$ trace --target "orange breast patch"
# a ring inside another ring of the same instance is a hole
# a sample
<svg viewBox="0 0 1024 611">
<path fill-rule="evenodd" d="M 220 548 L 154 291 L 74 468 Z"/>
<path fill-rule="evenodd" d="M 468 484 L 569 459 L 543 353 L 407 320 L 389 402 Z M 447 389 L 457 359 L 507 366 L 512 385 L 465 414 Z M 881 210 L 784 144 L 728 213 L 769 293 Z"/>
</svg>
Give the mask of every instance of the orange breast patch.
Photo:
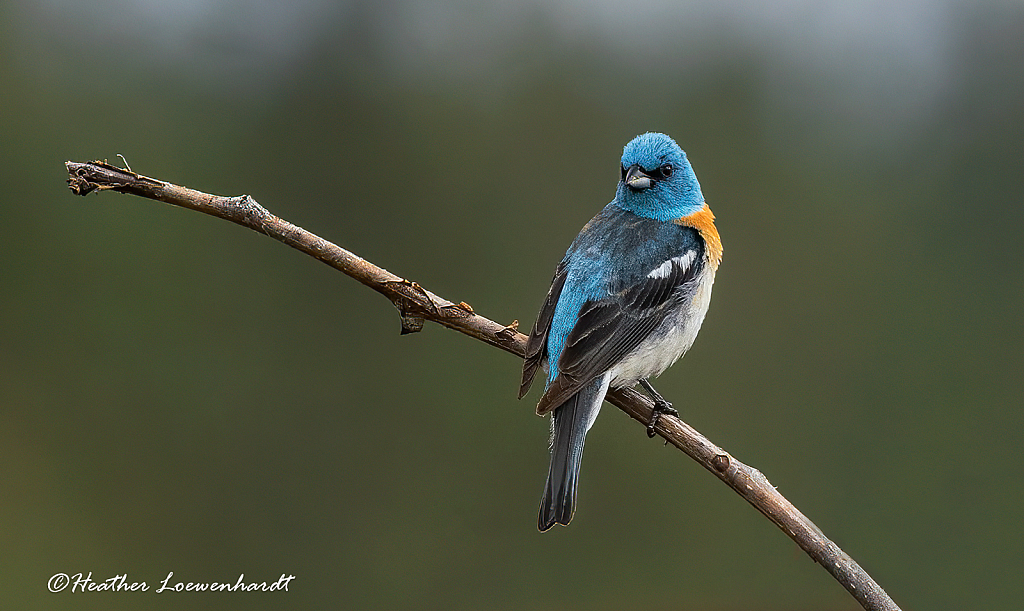
<svg viewBox="0 0 1024 611">
<path fill-rule="evenodd" d="M 706 259 L 715 271 L 720 264 L 723 252 L 722 242 L 715 226 L 713 213 L 706 203 L 700 210 L 690 215 L 676 219 L 672 222 L 696 229 L 705 242 L 706 246 Z"/>
</svg>

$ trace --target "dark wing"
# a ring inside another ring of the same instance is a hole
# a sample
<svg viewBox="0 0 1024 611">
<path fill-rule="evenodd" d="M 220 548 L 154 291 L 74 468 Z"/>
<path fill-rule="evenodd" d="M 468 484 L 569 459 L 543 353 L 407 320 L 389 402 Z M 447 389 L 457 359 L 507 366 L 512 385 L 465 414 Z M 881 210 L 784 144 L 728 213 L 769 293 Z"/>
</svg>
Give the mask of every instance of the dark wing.
<svg viewBox="0 0 1024 611">
<path fill-rule="evenodd" d="M 567 337 L 566 343 L 558 362 L 558 376 L 551 383 L 537 406 L 537 413 L 542 414 L 558 407 L 590 381 L 601 375 L 639 346 L 644 339 L 692 292 L 694 282 L 704 264 L 703 249 L 695 245 L 679 256 L 671 259 L 634 283 L 607 297 L 586 302 L 581 308 L 577 322 Z M 548 313 L 548 327 L 552 316 Z"/>
<path fill-rule="evenodd" d="M 557 267 L 548 293 L 527 342 L 519 398 L 525 396 L 529 390 L 536 374 L 546 356 L 547 348 L 547 339 L 556 307 L 568 274 L 566 261 L 564 259 Z"/>
</svg>

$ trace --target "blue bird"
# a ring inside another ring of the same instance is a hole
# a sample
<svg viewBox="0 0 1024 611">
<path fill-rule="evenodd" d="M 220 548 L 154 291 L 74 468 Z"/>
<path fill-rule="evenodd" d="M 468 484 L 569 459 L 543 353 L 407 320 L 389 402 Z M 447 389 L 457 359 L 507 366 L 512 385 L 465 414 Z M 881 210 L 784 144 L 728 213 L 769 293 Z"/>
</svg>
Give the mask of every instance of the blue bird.
<svg viewBox="0 0 1024 611">
<path fill-rule="evenodd" d="M 584 226 L 555 270 L 553 281 L 528 340 L 519 397 L 526 395 L 539 368 L 544 368 L 548 379 L 536 410 L 540 416 L 552 411 L 551 460 L 539 516 L 539 529 L 544 532 L 556 524 L 568 525 L 574 513 L 577 485 L 585 437 L 593 424 L 609 388 L 629 387 L 639 382 L 655 400 L 656 408 L 647 432 L 652 437 L 659 413 L 676 413 L 646 380 L 663 372 L 692 346 L 708 308 L 715 274 L 722 258 L 722 244 L 692 167 L 676 142 L 662 133 L 644 133 L 625 145 L 615 198 Z"/>
</svg>

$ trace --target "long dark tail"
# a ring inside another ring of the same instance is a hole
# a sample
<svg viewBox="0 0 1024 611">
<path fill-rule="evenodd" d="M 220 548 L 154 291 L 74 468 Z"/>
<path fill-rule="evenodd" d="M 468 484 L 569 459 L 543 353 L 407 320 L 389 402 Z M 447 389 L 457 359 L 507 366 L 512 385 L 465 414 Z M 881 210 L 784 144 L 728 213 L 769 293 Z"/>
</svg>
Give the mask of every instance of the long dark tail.
<svg viewBox="0 0 1024 611">
<path fill-rule="evenodd" d="M 540 508 L 538 525 L 541 532 L 546 531 L 556 524 L 569 525 L 575 509 L 576 491 L 586 433 L 593 424 L 607 391 L 611 374 L 607 373 L 584 387 L 563 404 L 553 411 L 550 467 Z"/>
</svg>

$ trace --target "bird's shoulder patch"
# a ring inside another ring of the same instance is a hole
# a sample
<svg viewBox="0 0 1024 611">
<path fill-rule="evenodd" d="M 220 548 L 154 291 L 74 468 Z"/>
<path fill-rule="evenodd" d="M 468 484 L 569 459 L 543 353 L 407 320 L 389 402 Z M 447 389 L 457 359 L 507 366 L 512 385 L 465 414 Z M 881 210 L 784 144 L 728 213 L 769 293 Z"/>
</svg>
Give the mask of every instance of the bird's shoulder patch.
<svg viewBox="0 0 1024 611">
<path fill-rule="evenodd" d="M 678 266 L 684 271 L 688 270 L 695 260 L 697 251 L 689 248 L 684 255 L 678 256 L 665 261 L 659 266 L 653 269 L 647 274 L 647 278 L 652 279 L 659 279 L 668 277 L 672 272 L 674 266 Z"/>
<path fill-rule="evenodd" d="M 706 257 L 713 270 L 717 270 L 722 259 L 723 249 L 721 240 L 714 223 L 714 215 L 706 203 L 695 213 L 672 220 L 675 224 L 693 228 L 697 231 L 706 244 Z"/>
</svg>

